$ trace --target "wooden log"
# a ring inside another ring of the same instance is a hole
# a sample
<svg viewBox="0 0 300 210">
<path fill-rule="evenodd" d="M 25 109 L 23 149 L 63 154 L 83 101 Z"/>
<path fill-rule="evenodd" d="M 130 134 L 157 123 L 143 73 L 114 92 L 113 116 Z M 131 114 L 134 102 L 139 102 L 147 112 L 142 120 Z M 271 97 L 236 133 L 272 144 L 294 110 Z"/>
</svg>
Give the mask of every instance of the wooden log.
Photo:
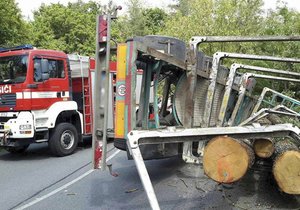
<svg viewBox="0 0 300 210">
<path fill-rule="evenodd" d="M 285 193 L 289 194 L 300 195 L 300 152 L 297 146 L 289 139 L 286 139 L 282 141 L 276 142 L 275 147 L 275 152 L 273 166 L 273 174 L 276 181 L 280 189 Z"/>
<path fill-rule="evenodd" d="M 266 118 L 262 118 L 258 120 L 257 119 L 257 123 L 260 123 L 262 125 L 271 125 L 272 124 L 270 120 Z"/>
<path fill-rule="evenodd" d="M 273 125 L 282 123 L 282 122 L 281 118 L 277 115 L 273 114 L 269 114 L 267 117 L 268 119 Z"/>
<path fill-rule="evenodd" d="M 253 143 L 253 149 L 256 155 L 261 158 L 270 158 L 273 154 L 275 150 L 275 148 L 274 141 L 272 139 L 268 138 L 262 138 L 260 139 L 255 139 Z"/>
<path fill-rule="evenodd" d="M 242 178 L 246 173 L 249 167 L 251 167 L 253 164 L 255 156 L 253 151 L 251 147 L 243 141 L 239 140 L 226 136 L 220 136 L 216 137 L 209 141 L 204 150 L 203 161 L 203 166 L 205 174 L 210 178 L 220 183 L 232 183 Z"/>
</svg>

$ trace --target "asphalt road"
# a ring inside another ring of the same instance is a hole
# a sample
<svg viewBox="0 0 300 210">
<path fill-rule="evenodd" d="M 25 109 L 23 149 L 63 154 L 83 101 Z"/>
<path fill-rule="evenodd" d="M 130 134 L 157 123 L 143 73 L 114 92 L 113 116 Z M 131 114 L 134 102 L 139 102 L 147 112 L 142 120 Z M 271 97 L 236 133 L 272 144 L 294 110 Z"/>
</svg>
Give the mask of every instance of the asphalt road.
<svg viewBox="0 0 300 210">
<path fill-rule="evenodd" d="M 115 178 L 106 171 L 91 171 L 91 148 L 79 149 L 74 155 L 61 158 L 52 157 L 45 146 L 40 145 L 36 147 L 31 147 L 25 155 L 15 156 L 5 153 L 0 153 L 0 209 L 27 209 L 34 210 L 47 209 L 52 210 L 85 209 L 123 209 L 129 210 L 150 209 L 146 196 L 133 161 L 127 160 L 125 152 L 119 152 L 115 149 L 109 149 L 108 156 L 114 172 L 118 174 Z M 279 192 L 270 175 L 267 171 L 256 171 L 252 170 L 238 183 L 231 185 L 219 185 L 205 177 L 201 166 L 184 164 L 179 158 L 169 158 L 171 159 L 147 161 L 146 165 L 153 183 L 161 209 L 245 209 L 300 209 L 300 197 L 286 195 Z"/>
<path fill-rule="evenodd" d="M 24 154 L 11 154 L 3 150 L 0 151 L 0 209 L 12 209 L 22 204 L 48 190 L 56 188 L 66 182 L 67 182 L 75 177 L 92 168 L 91 162 L 92 158 L 91 148 L 90 144 L 83 147 L 79 147 L 73 155 L 65 157 L 54 157 L 48 149 L 47 144 L 35 144 L 30 146 Z M 111 143 L 108 148 L 112 148 Z"/>
</svg>

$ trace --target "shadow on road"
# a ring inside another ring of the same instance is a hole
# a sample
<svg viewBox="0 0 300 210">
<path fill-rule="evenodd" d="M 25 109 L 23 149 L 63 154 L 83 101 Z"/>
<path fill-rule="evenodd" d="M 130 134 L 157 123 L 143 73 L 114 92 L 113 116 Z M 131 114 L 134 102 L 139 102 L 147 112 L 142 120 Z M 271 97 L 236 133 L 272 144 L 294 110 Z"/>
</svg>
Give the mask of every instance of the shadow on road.
<svg viewBox="0 0 300 210">
<path fill-rule="evenodd" d="M 224 197 L 236 207 L 242 209 L 299 209 L 300 205 L 300 197 L 296 195 L 289 195 L 284 193 L 280 191 L 272 175 L 271 171 L 264 171 L 250 170 L 242 180 L 232 185 L 232 187 L 228 189 L 224 189 Z"/>
<path fill-rule="evenodd" d="M 34 144 L 30 145 L 28 149 L 24 152 L 19 154 L 13 154 L 6 151 L 4 149 L 0 151 L 0 160 L 5 161 L 14 161 L 31 160 L 35 160 L 46 159 L 52 157 L 54 157 L 53 156 L 49 150 L 48 148 L 48 144 L 44 143 L 40 144 Z"/>
<path fill-rule="evenodd" d="M 47 143 L 41 143 L 39 144 L 31 144 L 28 149 L 24 152 L 19 154 L 14 154 L 10 153 L 3 149 L 0 152 L 0 161 L 13 161 L 32 160 L 37 160 L 53 158 L 59 158 L 55 156 L 50 152 L 50 151 Z M 88 149 L 92 147 L 92 142 L 93 141 L 89 140 L 83 143 L 79 143 L 78 147 L 75 153 L 80 151 L 83 150 Z"/>
<path fill-rule="evenodd" d="M 264 172 L 249 171 L 245 177 L 237 183 L 230 185 L 221 185 L 207 178 L 204 174 L 200 165 L 186 164 L 179 158 L 169 158 L 171 159 L 146 161 L 146 165 L 153 184 L 157 196 L 162 209 L 223 209 L 221 210 L 242 209 L 252 210 L 261 209 L 298 209 L 300 205 L 299 198 L 281 193 L 270 179 L 270 173 Z M 98 209 L 149 209 L 149 205 L 142 185 L 133 161 L 126 162 L 118 156 L 114 161 L 120 165 L 115 164 L 114 170 L 120 175 L 117 177 L 111 177 L 108 175 L 103 175 L 102 179 L 95 177 L 92 182 L 89 204 Z"/>
</svg>

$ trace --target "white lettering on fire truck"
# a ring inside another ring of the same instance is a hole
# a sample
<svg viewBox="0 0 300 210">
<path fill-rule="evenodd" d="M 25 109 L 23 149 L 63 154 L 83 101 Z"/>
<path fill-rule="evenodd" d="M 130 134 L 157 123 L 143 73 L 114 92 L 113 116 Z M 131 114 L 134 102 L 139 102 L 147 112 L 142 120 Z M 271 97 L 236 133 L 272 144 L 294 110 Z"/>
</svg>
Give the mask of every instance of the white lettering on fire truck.
<svg viewBox="0 0 300 210">
<path fill-rule="evenodd" d="M 6 85 L 4 86 L 0 86 L 0 94 L 7 93 L 11 93 L 11 86 L 10 85 Z"/>
</svg>

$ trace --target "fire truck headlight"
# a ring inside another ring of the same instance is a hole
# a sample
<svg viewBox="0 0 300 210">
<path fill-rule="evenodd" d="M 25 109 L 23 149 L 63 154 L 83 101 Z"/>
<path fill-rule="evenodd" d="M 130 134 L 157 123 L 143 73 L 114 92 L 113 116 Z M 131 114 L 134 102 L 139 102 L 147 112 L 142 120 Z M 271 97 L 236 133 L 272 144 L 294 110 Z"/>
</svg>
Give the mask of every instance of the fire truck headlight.
<svg viewBox="0 0 300 210">
<path fill-rule="evenodd" d="M 8 125 L 4 125 L 4 130 L 10 130 L 10 126 Z"/>
<path fill-rule="evenodd" d="M 19 128 L 19 130 L 31 130 L 32 126 L 29 124 L 23 124 L 25 125 L 20 125 Z"/>
</svg>

